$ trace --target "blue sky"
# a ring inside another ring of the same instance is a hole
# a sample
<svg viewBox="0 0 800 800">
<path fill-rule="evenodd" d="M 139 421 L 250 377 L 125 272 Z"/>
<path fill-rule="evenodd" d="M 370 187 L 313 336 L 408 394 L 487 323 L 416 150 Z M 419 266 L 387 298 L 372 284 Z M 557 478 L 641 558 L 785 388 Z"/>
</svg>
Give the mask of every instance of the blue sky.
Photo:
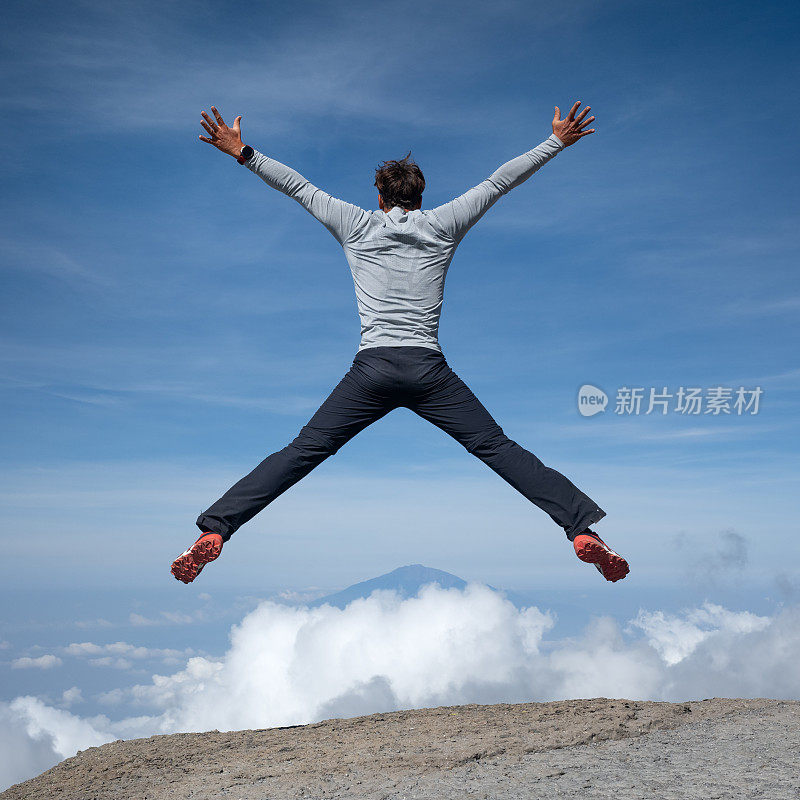
<svg viewBox="0 0 800 800">
<path fill-rule="evenodd" d="M 797 6 L 787 3 L 492 2 L 409 5 L 362 3 L 190 3 L 10 3 L 3 32 L 4 182 L 1 223 L 3 552 L 0 580 L 20 605 L 8 615 L 3 659 L 30 657 L 57 608 L 112 623 L 89 632 L 60 628 L 63 642 L 133 640 L 156 647 L 154 626 L 114 630 L 155 597 L 165 613 L 208 597 L 338 588 L 409 563 L 424 563 L 473 580 L 525 591 L 591 591 L 593 608 L 613 614 L 622 595 L 630 608 L 657 589 L 661 605 L 704 594 L 743 609 L 797 600 L 798 311 Z M 168 563 L 195 538 L 194 519 L 243 474 L 294 437 L 351 364 L 360 339 L 352 280 L 339 245 L 308 213 L 198 138 L 200 111 L 215 104 L 228 122 L 241 113 L 244 140 L 349 202 L 375 209 L 374 166 L 411 150 L 427 179 L 423 208 L 448 201 L 548 136 L 555 104 L 565 111 L 576 99 L 592 106 L 597 132 L 567 150 L 492 208 L 463 241 L 448 274 L 440 341 L 449 362 L 512 438 L 570 477 L 609 513 L 597 531 L 630 560 L 633 572 L 619 586 L 596 586 L 552 521 L 441 432 L 402 408 L 365 431 L 237 533 L 220 561 L 189 588 L 172 580 Z M 578 415 L 575 394 L 587 382 L 613 395 L 621 386 L 763 387 L 758 416 Z M 9 697 L 71 682 L 51 671 L 26 688 L 16 676 Z"/>
</svg>

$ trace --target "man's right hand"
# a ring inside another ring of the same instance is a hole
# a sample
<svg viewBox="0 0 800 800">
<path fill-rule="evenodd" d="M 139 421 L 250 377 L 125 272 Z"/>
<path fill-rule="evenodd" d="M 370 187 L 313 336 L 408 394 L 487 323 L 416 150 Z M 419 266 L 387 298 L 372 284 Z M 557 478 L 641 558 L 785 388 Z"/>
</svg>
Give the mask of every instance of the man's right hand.
<svg viewBox="0 0 800 800">
<path fill-rule="evenodd" d="M 215 107 L 210 106 L 216 120 L 211 119 L 205 111 L 200 112 L 205 119 L 200 123 L 211 136 L 210 139 L 201 135 L 198 137 L 203 141 L 207 142 L 235 158 L 239 158 L 243 145 L 240 127 L 241 116 L 236 117 L 232 127 L 228 127 Z"/>
<path fill-rule="evenodd" d="M 595 120 L 594 116 L 584 119 L 591 107 L 587 106 L 576 118 L 575 114 L 581 101 L 577 101 L 570 110 L 566 118 L 562 120 L 560 117 L 561 112 L 558 106 L 555 107 L 555 115 L 552 124 L 554 134 L 567 146 L 574 144 L 580 138 L 591 133 L 595 132 L 595 128 L 584 130 L 585 126 Z"/>
</svg>

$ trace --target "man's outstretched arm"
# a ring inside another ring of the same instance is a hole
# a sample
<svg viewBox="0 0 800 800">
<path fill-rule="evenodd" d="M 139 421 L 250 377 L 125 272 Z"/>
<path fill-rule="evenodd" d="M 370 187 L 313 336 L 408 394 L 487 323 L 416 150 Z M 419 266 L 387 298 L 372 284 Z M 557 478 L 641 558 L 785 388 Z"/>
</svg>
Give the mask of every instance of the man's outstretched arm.
<svg viewBox="0 0 800 800">
<path fill-rule="evenodd" d="M 574 104 L 566 119 L 561 120 L 559 107 L 555 107 L 555 115 L 552 123 L 553 134 L 538 146 L 502 165 L 488 178 L 452 201 L 431 210 L 447 234 L 457 242 L 461 240 L 467 232 L 500 197 L 526 180 L 559 152 L 584 136 L 593 133 L 595 129 L 584 129 L 595 117 L 585 118 L 591 107 L 587 106 L 576 118 L 575 113 L 580 105 L 580 100 Z"/>
<path fill-rule="evenodd" d="M 325 226 L 342 245 L 364 221 L 368 213 L 359 207 L 333 197 L 309 182 L 295 170 L 265 155 L 254 149 L 254 154 L 243 164 L 269 185 L 294 199 Z M 209 143 L 238 160 L 243 144 L 241 137 L 241 115 L 236 118 L 232 126 L 228 127 L 215 107 L 211 106 L 215 119 L 211 119 L 205 112 L 201 112 L 204 119 L 201 124 L 210 135 L 210 139 L 201 135 L 200 139 Z"/>
</svg>

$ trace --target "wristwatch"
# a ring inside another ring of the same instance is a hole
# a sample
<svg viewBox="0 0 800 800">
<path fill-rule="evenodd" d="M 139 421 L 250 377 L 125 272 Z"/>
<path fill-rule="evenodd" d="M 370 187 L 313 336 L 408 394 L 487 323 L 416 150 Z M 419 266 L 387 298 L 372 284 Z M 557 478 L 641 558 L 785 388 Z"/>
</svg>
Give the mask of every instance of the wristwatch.
<svg viewBox="0 0 800 800">
<path fill-rule="evenodd" d="M 254 154 L 254 149 L 248 145 L 244 145 L 241 149 L 239 158 L 237 156 L 237 161 L 241 164 L 245 164 Z"/>
</svg>

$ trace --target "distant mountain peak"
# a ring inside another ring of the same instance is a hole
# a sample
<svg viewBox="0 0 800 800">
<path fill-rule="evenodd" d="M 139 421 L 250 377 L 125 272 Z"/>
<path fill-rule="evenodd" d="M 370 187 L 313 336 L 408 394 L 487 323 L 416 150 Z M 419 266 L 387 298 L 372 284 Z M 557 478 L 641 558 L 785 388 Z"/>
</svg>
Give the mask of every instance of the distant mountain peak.
<svg viewBox="0 0 800 800">
<path fill-rule="evenodd" d="M 412 564 L 399 567 L 385 574 L 354 584 L 340 591 L 315 600 L 311 605 L 316 606 L 327 604 L 342 608 L 354 600 L 368 597 L 374 592 L 380 590 L 394 590 L 403 598 L 416 596 L 422 587 L 428 584 L 435 583 L 445 589 L 452 588 L 463 589 L 466 585 L 466 580 L 445 571 L 419 564 Z"/>
</svg>

